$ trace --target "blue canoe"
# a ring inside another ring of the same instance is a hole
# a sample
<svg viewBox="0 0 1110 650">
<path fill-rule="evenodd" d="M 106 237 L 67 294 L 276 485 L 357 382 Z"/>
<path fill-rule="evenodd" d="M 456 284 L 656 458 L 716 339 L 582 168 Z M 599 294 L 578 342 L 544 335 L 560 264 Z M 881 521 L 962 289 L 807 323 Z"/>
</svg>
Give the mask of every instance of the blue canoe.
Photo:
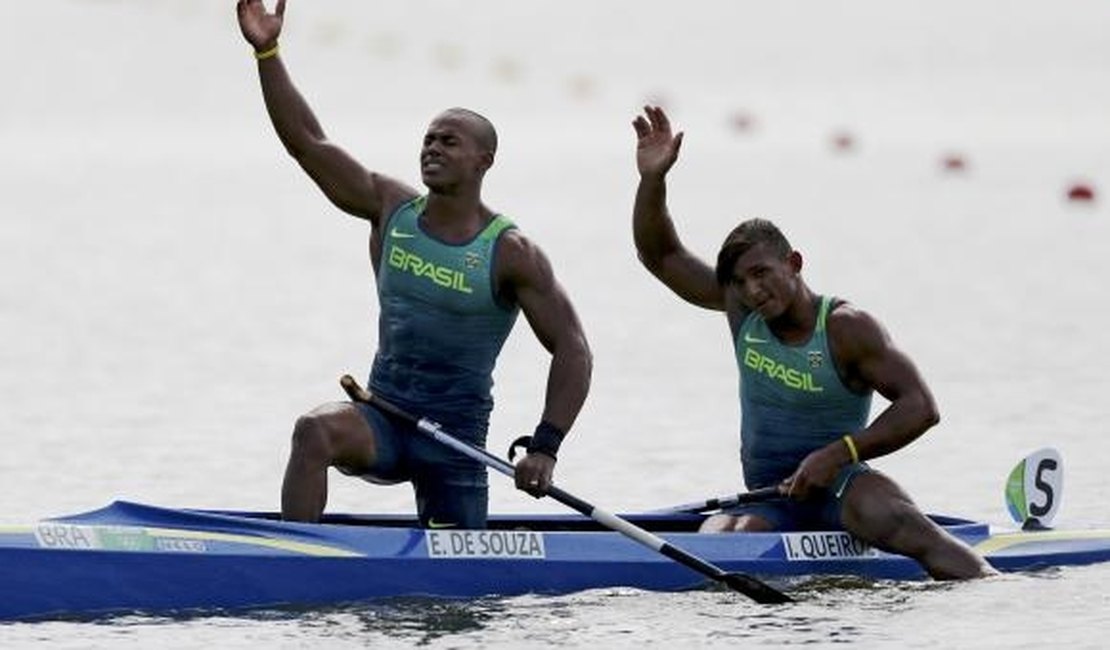
<svg viewBox="0 0 1110 650">
<path fill-rule="evenodd" d="M 560 594 L 589 589 L 621 586 L 652 590 L 686 590 L 706 585 L 705 577 L 579 515 L 493 516 L 488 530 L 422 530 L 411 517 L 378 515 L 328 515 L 320 525 L 284 522 L 272 513 L 169 509 L 121 501 L 91 512 L 19 526 L 0 526 L 0 620 L 88 617 L 135 612 L 159 614 L 347 604 L 394 597 L 472 598 L 491 595 Z M 723 568 L 771 579 L 816 575 L 851 575 L 877 579 L 922 579 L 924 575 L 916 562 L 872 549 L 842 532 L 697 535 L 701 514 L 640 514 L 626 518 L 670 542 Z M 985 555 L 1001 571 L 1017 571 L 1110 561 L 1110 530 L 995 532 L 987 524 L 936 516 L 937 521 Z"/>
</svg>

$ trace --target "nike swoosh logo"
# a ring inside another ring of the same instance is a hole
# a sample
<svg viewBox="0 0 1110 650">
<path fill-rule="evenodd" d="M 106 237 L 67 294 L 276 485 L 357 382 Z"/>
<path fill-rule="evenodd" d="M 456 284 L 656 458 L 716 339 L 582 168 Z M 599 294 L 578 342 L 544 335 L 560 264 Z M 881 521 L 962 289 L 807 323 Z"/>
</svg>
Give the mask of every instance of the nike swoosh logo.
<svg viewBox="0 0 1110 650">
<path fill-rule="evenodd" d="M 749 333 L 745 333 L 744 338 L 744 342 L 748 343 L 757 344 L 768 343 L 769 341 L 765 339 L 754 337 Z"/>
<path fill-rule="evenodd" d="M 399 231 L 395 228 L 393 228 L 390 233 L 390 237 L 398 239 L 404 239 L 411 238 L 415 237 L 416 234 Z"/>
<path fill-rule="evenodd" d="M 442 529 L 455 527 L 457 524 L 450 522 L 443 523 L 435 521 L 434 518 L 430 518 L 427 523 L 428 528 L 433 529 Z"/>
</svg>

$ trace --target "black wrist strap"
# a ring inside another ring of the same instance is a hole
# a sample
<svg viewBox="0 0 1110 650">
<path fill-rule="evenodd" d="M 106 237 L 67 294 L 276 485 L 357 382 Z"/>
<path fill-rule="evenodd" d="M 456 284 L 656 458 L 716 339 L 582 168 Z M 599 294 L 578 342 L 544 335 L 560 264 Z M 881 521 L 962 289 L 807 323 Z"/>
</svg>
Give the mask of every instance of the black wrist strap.
<svg viewBox="0 0 1110 650">
<path fill-rule="evenodd" d="M 527 453 L 527 451 L 531 440 L 531 436 L 520 436 L 511 443 L 508 453 L 508 457 L 510 461 L 514 461 L 516 456 L 517 448 L 524 448 Z"/>
<path fill-rule="evenodd" d="M 562 430 L 546 421 L 541 421 L 529 441 L 527 447 L 528 453 L 541 453 L 547 455 L 553 459 L 557 459 L 557 452 L 566 434 Z"/>
</svg>

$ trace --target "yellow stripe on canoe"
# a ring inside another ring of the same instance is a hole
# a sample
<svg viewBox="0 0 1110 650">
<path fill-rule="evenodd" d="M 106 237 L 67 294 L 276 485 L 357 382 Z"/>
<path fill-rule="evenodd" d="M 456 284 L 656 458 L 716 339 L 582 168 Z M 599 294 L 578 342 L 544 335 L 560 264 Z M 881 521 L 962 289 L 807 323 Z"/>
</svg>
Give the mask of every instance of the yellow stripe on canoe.
<svg viewBox="0 0 1110 650">
<path fill-rule="evenodd" d="M 975 545 L 973 549 L 982 554 L 987 554 L 1024 544 L 1043 542 L 1095 540 L 1105 540 L 1110 541 L 1110 530 L 1102 529 L 1093 529 L 1091 530 L 1052 531 L 1034 531 L 997 534 Z"/>
<path fill-rule="evenodd" d="M 184 539 L 193 539 L 203 541 L 217 541 L 239 543 L 265 547 L 308 555 L 326 557 L 361 557 L 363 554 L 332 546 L 236 534 L 176 529 L 154 528 L 143 528 L 147 533 L 160 537 L 170 537 Z"/>
</svg>

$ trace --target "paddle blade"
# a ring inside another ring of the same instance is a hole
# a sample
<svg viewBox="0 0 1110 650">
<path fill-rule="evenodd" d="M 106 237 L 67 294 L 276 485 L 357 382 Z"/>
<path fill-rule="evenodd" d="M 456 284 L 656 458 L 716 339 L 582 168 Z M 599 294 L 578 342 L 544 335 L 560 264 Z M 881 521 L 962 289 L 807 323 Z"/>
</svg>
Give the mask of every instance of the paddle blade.
<svg viewBox="0 0 1110 650">
<path fill-rule="evenodd" d="M 794 602 L 791 597 L 748 575 L 737 573 L 724 573 L 719 580 L 734 590 L 744 594 L 760 604 L 780 604 Z"/>
<path fill-rule="evenodd" d="M 1031 454 L 1018 463 L 1009 474 L 1005 488 L 1005 497 L 1007 508 L 1014 521 L 1023 526 L 1047 528 L 1058 510 L 1062 494 L 1063 470 L 1062 458 L 1058 451 L 1052 448 L 1043 448 Z"/>
</svg>

